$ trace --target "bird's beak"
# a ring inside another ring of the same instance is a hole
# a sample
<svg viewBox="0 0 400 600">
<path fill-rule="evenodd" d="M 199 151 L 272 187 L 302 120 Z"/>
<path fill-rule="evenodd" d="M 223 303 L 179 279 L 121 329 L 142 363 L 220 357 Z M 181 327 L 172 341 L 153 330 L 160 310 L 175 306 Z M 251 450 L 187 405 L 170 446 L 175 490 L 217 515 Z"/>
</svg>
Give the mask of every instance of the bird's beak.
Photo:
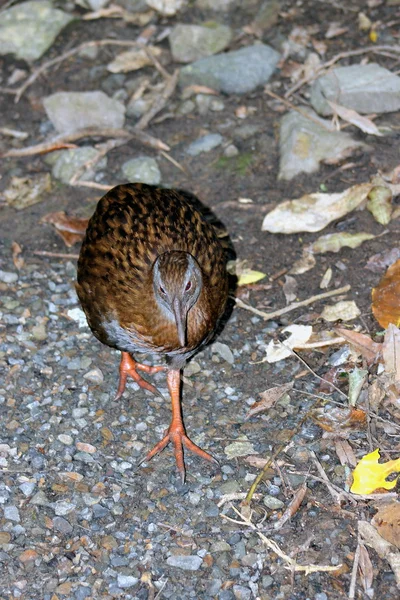
<svg viewBox="0 0 400 600">
<path fill-rule="evenodd" d="M 183 348 L 186 344 L 186 326 L 187 312 L 179 298 L 175 298 L 173 302 L 173 311 L 177 327 L 178 336 L 179 342 Z"/>
</svg>

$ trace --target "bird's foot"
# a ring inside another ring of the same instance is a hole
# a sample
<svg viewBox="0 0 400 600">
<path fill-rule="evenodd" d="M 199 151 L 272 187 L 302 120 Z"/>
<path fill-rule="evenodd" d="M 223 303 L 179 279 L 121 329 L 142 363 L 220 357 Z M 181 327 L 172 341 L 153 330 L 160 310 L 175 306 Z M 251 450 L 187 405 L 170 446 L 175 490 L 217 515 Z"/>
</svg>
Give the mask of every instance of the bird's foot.
<svg viewBox="0 0 400 600">
<path fill-rule="evenodd" d="M 220 464 L 213 456 L 202 449 L 193 442 L 190 439 L 186 434 L 182 421 L 175 422 L 173 421 L 162 440 L 156 444 L 152 450 L 150 451 L 139 461 L 138 466 L 150 460 L 159 453 L 171 442 L 174 447 L 174 452 L 178 471 L 180 475 L 183 484 L 185 480 L 185 468 L 183 452 L 183 447 L 206 460 L 213 463 Z"/>
<path fill-rule="evenodd" d="M 127 352 L 122 352 L 121 360 L 119 370 L 120 375 L 118 388 L 115 400 L 120 399 L 125 389 L 128 375 L 133 378 L 136 383 L 141 387 L 151 392 L 155 395 L 165 399 L 159 390 L 153 385 L 141 377 L 141 375 L 136 371 L 140 370 L 145 372 L 151 374 L 166 370 L 166 367 L 162 366 L 150 366 L 136 362 Z"/>
</svg>

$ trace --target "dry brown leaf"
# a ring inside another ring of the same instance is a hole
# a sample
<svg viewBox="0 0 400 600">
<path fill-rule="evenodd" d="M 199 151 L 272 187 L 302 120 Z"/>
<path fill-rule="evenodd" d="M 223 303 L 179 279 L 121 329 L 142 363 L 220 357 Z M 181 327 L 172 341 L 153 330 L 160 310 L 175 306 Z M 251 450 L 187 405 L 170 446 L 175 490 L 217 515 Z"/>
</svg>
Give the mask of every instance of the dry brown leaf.
<svg viewBox="0 0 400 600">
<path fill-rule="evenodd" d="M 378 511 L 372 520 L 372 524 L 377 530 L 380 536 L 392 544 L 400 548 L 400 502 L 393 502 L 378 508 Z"/>
<path fill-rule="evenodd" d="M 62 238 L 67 247 L 71 247 L 76 243 L 82 241 L 84 235 L 88 224 L 88 219 L 67 216 L 64 211 L 60 211 L 47 214 L 41 219 L 40 223 L 48 223 L 54 225 L 57 232 Z"/>
<path fill-rule="evenodd" d="M 357 465 L 357 459 L 352 448 L 349 443 L 345 440 L 335 440 L 335 450 L 340 461 L 341 465 L 348 465 L 353 468 Z"/>
<path fill-rule="evenodd" d="M 356 351 L 360 353 L 369 366 L 377 362 L 381 354 L 382 348 L 382 344 L 373 341 L 370 336 L 355 331 L 337 327 L 335 330 L 339 336 L 343 337 Z"/>
<path fill-rule="evenodd" d="M 292 500 L 280 519 L 274 524 L 274 529 L 279 529 L 290 519 L 295 515 L 300 507 L 303 500 L 306 494 L 307 490 L 307 484 L 303 483 L 296 491 Z"/>
<path fill-rule="evenodd" d="M 328 410 L 325 408 L 320 408 L 312 411 L 311 416 L 316 424 L 326 431 L 331 432 L 339 432 L 344 428 L 360 429 L 366 427 L 366 413 L 362 410 L 351 407 L 349 408 L 343 408 L 335 407 Z"/>
<path fill-rule="evenodd" d="M 23 258 L 19 256 L 22 252 L 22 248 L 21 247 L 18 243 L 14 241 L 11 246 L 12 252 L 12 256 L 13 262 L 15 267 L 19 270 L 23 267 L 25 263 Z"/>
<path fill-rule="evenodd" d="M 372 563 L 369 556 L 367 548 L 362 544 L 360 544 L 359 569 L 361 577 L 361 581 L 365 591 L 366 592 L 371 589 L 373 582 L 374 575 Z"/>
<path fill-rule="evenodd" d="M 362 131 L 368 134 L 379 136 L 383 135 L 372 121 L 366 117 L 361 115 L 354 110 L 338 104 L 329 100 L 326 100 L 332 109 L 334 114 L 336 114 L 344 120 L 349 123 L 357 127 Z"/>
<path fill-rule="evenodd" d="M 150 45 L 145 48 L 138 48 L 120 53 L 112 62 L 107 65 L 107 70 L 113 73 L 124 73 L 138 70 L 146 66 L 153 65 L 153 62 L 149 56 L 149 54 L 157 58 L 161 55 L 162 51 L 160 48 Z"/>
<path fill-rule="evenodd" d="M 400 260 L 397 260 L 394 264 L 390 266 L 376 288 L 372 289 L 372 311 L 375 318 L 382 327 L 387 328 L 391 323 L 397 326 L 400 324 L 400 304 L 399 300 L 400 292 Z"/>
<path fill-rule="evenodd" d="M 246 420 L 258 413 L 268 409 L 272 407 L 282 396 L 293 388 L 293 382 L 285 384 L 271 388 L 259 394 L 262 399 L 258 402 L 255 402 L 250 408 L 248 412 L 245 417 Z"/>
<path fill-rule="evenodd" d="M 349 28 L 341 26 L 341 23 L 335 22 L 331 22 L 325 35 L 326 39 L 331 39 L 335 37 L 337 37 L 347 32 Z"/>
</svg>

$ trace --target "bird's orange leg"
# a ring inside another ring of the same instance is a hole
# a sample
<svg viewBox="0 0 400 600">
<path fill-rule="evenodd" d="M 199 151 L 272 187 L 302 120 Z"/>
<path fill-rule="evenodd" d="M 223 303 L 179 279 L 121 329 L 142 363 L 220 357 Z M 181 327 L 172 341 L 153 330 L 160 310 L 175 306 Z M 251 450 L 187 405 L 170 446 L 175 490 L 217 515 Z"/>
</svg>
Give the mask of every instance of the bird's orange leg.
<svg viewBox="0 0 400 600">
<path fill-rule="evenodd" d="M 169 370 L 167 376 L 167 380 L 172 402 L 172 420 L 165 436 L 139 463 L 148 461 L 163 450 L 171 441 L 173 445 L 177 467 L 183 483 L 185 479 L 185 469 L 183 451 L 183 446 L 192 452 L 204 459 L 218 464 L 218 461 L 194 443 L 187 437 L 182 418 L 180 396 L 180 370 Z"/>
<path fill-rule="evenodd" d="M 153 393 L 157 396 L 163 397 L 156 387 L 151 384 L 141 377 L 137 371 L 140 370 L 150 374 L 156 373 L 166 369 L 164 366 L 151 366 L 142 364 L 135 361 L 128 352 L 121 352 L 121 360 L 119 370 L 120 375 L 118 389 L 114 400 L 118 400 L 122 395 L 125 389 L 127 379 L 128 375 L 132 377 L 139 386 Z"/>
</svg>

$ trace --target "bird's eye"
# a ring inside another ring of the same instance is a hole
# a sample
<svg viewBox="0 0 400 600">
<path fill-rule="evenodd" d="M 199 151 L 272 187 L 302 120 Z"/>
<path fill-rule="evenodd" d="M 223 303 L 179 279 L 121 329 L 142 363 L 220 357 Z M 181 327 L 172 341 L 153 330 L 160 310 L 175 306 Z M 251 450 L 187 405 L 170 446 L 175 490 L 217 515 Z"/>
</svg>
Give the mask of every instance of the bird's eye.
<svg viewBox="0 0 400 600">
<path fill-rule="evenodd" d="M 189 280 L 187 284 L 186 283 L 185 291 L 189 291 L 191 289 L 192 285 L 191 281 Z"/>
<path fill-rule="evenodd" d="M 166 293 L 165 289 L 161 286 L 159 288 L 160 293 L 164 295 L 166 294 Z"/>
</svg>

